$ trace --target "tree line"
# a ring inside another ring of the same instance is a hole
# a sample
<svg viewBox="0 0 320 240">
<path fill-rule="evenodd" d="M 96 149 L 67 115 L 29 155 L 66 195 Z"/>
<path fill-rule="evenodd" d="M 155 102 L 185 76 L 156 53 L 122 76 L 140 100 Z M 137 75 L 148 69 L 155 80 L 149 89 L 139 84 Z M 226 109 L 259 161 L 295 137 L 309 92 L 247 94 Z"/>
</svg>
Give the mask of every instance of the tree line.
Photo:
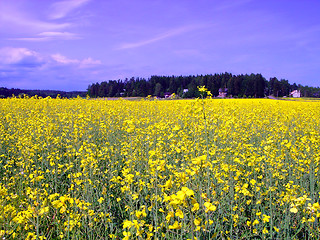
<svg viewBox="0 0 320 240">
<path fill-rule="evenodd" d="M 183 98 L 192 98 L 201 96 L 198 90 L 198 86 L 204 86 L 215 96 L 219 96 L 219 89 L 221 90 L 227 89 L 228 96 L 237 97 L 255 97 L 259 98 L 271 95 L 278 97 L 288 96 L 294 90 L 300 90 L 303 97 L 319 97 L 320 93 L 320 88 L 311 87 L 299 85 L 295 83 L 291 84 L 287 80 L 283 79 L 278 80 L 276 77 L 271 78 L 267 80 L 260 74 L 247 74 L 235 75 L 226 72 L 226 73 L 191 76 L 152 76 L 147 79 L 138 77 L 122 80 L 116 80 L 104 81 L 100 83 L 95 83 L 88 86 L 87 92 L 90 97 L 145 97 L 149 95 L 153 96 L 162 97 L 168 94 L 173 93 Z"/>
<path fill-rule="evenodd" d="M 54 98 L 58 95 L 63 98 L 86 97 L 87 94 L 91 97 L 147 97 L 148 95 L 160 97 L 164 97 L 165 95 L 174 93 L 180 97 L 185 98 L 193 98 L 201 96 L 197 86 L 204 86 L 215 96 L 219 96 L 219 89 L 227 89 L 228 96 L 237 97 L 257 97 L 259 98 L 271 95 L 278 97 L 288 96 L 293 90 L 300 90 L 302 97 L 320 97 L 320 87 L 303 86 L 295 83 L 291 84 L 287 80 L 283 79 L 278 80 L 275 76 L 267 80 L 260 74 L 247 74 L 235 75 L 227 73 L 201 75 L 177 76 L 152 76 L 148 79 L 136 77 L 128 78 L 124 80 L 116 80 L 104 81 L 100 83 L 94 83 L 89 85 L 87 91 L 72 91 L 40 90 L 25 90 L 21 89 L 0 87 L 0 98 L 5 98 L 13 96 L 25 96 L 23 95 L 45 97 L 49 96 Z"/>
<path fill-rule="evenodd" d="M 74 98 L 78 96 L 82 97 L 86 97 L 87 93 L 86 91 L 73 91 L 67 92 L 67 91 L 47 90 L 26 90 L 14 88 L 10 88 L 0 87 L 0 98 L 5 98 L 14 96 L 18 97 L 31 96 L 36 96 L 42 97 L 44 98 L 49 96 L 53 98 L 57 97 L 58 95 L 62 98 Z"/>
</svg>

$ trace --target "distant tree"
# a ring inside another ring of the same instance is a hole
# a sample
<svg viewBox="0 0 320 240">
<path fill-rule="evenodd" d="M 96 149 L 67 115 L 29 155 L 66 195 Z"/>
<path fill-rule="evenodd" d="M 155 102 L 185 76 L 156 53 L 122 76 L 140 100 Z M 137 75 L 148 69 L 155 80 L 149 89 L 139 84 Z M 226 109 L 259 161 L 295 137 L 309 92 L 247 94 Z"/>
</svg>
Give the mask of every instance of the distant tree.
<svg viewBox="0 0 320 240">
<path fill-rule="evenodd" d="M 271 78 L 270 79 L 270 92 L 273 96 L 278 97 L 280 96 L 281 92 L 281 88 L 279 80 L 275 77 Z"/>
<path fill-rule="evenodd" d="M 236 95 L 235 92 L 235 78 L 230 78 L 227 83 L 228 93 L 229 94 L 233 96 Z"/>
<path fill-rule="evenodd" d="M 290 85 L 288 81 L 289 80 L 281 79 L 280 82 L 280 88 L 281 96 L 288 96 L 290 91 Z"/>
<path fill-rule="evenodd" d="M 298 85 L 295 83 L 294 82 L 291 86 L 291 87 L 290 91 L 297 90 L 298 89 Z"/>
<path fill-rule="evenodd" d="M 264 97 L 265 84 L 265 80 L 262 76 L 261 74 L 258 74 L 254 76 L 254 90 L 255 94 L 253 95 L 256 97 L 260 97 L 258 98 Z"/>
<path fill-rule="evenodd" d="M 155 88 L 154 95 L 160 97 L 161 92 L 163 91 L 163 87 L 162 87 L 161 83 L 156 83 Z"/>
<path fill-rule="evenodd" d="M 198 85 L 196 84 L 196 80 L 194 77 L 189 84 L 188 86 L 188 90 L 184 95 L 185 98 L 187 98 L 200 97 L 200 94 L 197 88 Z"/>
<path fill-rule="evenodd" d="M 254 77 L 255 76 L 251 75 L 250 76 L 246 74 L 246 75 L 243 76 L 243 79 L 241 87 L 241 95 L 244 96 L 244 95 L 249 96 L 254 96 L 255 93 L 254 88 Z"/>
</svg>

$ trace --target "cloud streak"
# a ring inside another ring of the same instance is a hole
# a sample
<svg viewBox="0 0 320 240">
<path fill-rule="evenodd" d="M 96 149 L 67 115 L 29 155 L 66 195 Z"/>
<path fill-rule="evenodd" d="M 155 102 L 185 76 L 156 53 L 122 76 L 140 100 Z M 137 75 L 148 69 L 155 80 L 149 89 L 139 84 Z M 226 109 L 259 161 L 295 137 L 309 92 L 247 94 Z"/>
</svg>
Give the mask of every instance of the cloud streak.
<svg viewBox="0 0 320 240">
<path fill-rule="evenodd" d="M 31 13 L 31 11 L 25 11 L 26 6 L 15 5 L 9 2 L 4 2 L 0 3 L 0 24 L 3 28 L 0 31 L 7 34 L 11 32 L 14 37 L 6 39 L 10 40 L 37 42 L 60 40 L 72 40 L 81 38 L 77 34 L 70 32 L 70 29 L 77 25 L 77 22 L 81 17 L 78 12 L 76 18 L 60 20 L 62 18 L 68 17 L 68 15 L 91 0 L 69 0 L 52 3 L 49 7 L 49 12 L 45 17 L 37 13 Z M 20 35 L 28 35 L 26 36 L 18 36 Z M 59 19 L 59 22 L 55 21 Z M 65 30 L 69 29 L 69 31 Z"/>
<path fill-rule="evenodd" d="M 100 65 L 103 63 L 99 60 L 95 60 L 90 57 L 83 59 L 72 59 L 65 56 L 59 53 L 54 54 L 47 56 L 26 48 L 20 48 L 7 47 L 3 48 L 0 48 L 0 66 L 20 64 L 26 63 L 27 66 L 30 63 L 36 63 L 34 62 L 45 64 L 52 64 L 69 65 L 73 65 L 77 67 L 82 68 L 90 67 L 96 65 Z"/>
<path fill-rule="evenodd" d="M 7 47 L 3 48 L 0 48 L 0 84 L 10 87 L 14 86 L 19 88 L 52 89 L 62 89 L 83 90 L 92 82 L 103 75 L 105 67 L 100 60 L 98 60 L 88 57 L 83 59 L 71 58 L 68 57 L 59 53 L 47 55 L 25 48 L 20 48 Z"/>
<path fill-rule="evenodd" d="M 32 37 L 14 38 L 9 39 L 11 40 L 24 41 L 39 42 L 57 40 L 69 40 L 82 39 L 78 35 L 70 32 L 44 32 L 37 34 L 37 37 Z"/>
<path fill-rule="evenodd" d="M 55 23 L 34 19 L 30 17 L 24 16 L 18 11 L 10 9 L 9 11 L 5 10 L 6 11 L 1 11 L 0 16 L 0 21 L 8 24 L 8 23 L 12 25 L 12 24 L 17 26 L 20 27 L 28 28 L 28 30 L 35 31 L 50 31 L 64 29 L 70 26 L 72 24 L 68 23 Z"/>
<path fill-rule="evenodd" d="M 52 11 L 49 15 L 49 18 L 52 19 L 58 19 L 66 17 L 67 15 L 77 8 L 79 8 L 91 0 L 69 0 L 67 1 L 62 1 L 54 3 L 51 7 Z"/>
<path fill-rule="evenodd" d="M 90 57 L 81 60 L 77 59 L 72 59 L 68 58 L 65 56 L 58 53 L 56 54 L 52 54 L 51 57 L 56 63 L 64 65 L 69 65 L 71 64 L 76 65 L 80 68 L 89 68 L 97 65 L 101 65 L 102 64 L 100 60 L 95 60 Z"/>
<path fill-rule="evenodd" d="M 34 51 L 30 50 L 26 48 L 15 48 L 8 47 L 4 48 L 0 48 L 0 66 L 3 65 L 16 65 L 18 64 L 23 65 L 24 62 L 27 66 L 31 64 L 32 65 L 35 63 L 39 63 L 43 61 L 43 59 L 41 55 Z"/>
<path fill-rule="evenodd" d="M 206 27 L 207 26 L 201 25 L 188 25 L 190 26 L 186 26 L 170 30 L 159 35 L 149 39 L 143 40 L 137 42 L 127 43 L 122 44 L 121 46 L 116 49 L 120 50 L 129 49 L 141 47 L 149 44 L 175 36 L 179 35 L 195 30 Z"/>
</svg>

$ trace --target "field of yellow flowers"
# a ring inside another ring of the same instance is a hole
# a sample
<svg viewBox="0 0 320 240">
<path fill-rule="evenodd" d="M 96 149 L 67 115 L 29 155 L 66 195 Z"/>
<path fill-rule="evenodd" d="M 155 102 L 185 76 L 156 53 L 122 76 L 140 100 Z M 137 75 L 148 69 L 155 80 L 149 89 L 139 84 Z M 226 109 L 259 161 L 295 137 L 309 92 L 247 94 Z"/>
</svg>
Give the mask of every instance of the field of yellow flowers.
<svg viewBox="0 0 320 240">
<path fill-rule="evenodd" d="M 320 149 L 320 102 L 288 101 L 261 99 L 207 99 L 163 101 L 157 100 L 130 101 L 126 100 L 111 101 L 94 99 L 58 99 L 32 97 L 0 99 L 0 239 L 222 239 L 320 239 L 319 171 Z"/>
</svg>

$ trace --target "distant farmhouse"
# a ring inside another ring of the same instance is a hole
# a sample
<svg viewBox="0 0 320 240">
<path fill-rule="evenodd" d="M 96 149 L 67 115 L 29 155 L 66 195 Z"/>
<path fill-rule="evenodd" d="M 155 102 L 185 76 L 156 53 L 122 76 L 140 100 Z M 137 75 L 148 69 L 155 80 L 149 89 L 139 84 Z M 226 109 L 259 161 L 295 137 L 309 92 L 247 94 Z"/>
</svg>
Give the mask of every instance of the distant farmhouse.
<svg viewBox="0 0 320 240">
<path fill-rule="evenodd" d="M 164 98 L 170 98 L 172 94 L 171 92 L 165 92 L 164 94 Z"/>
<path fill-rule="evenodd" d="M 216 97 L 220 98 L 224 98 L 227 97 L 228 89 L 226 88 L 220 88 L 219 91 L 219 95 Z"/>
<path fill-rule="evenodd" d="M 295 90 L 293 91 L 289 94 L 289 95 L 293 97 L 294 98 L 300 98 L 301 97 L 301 93 L 300 90 Z"/>
</svg>

